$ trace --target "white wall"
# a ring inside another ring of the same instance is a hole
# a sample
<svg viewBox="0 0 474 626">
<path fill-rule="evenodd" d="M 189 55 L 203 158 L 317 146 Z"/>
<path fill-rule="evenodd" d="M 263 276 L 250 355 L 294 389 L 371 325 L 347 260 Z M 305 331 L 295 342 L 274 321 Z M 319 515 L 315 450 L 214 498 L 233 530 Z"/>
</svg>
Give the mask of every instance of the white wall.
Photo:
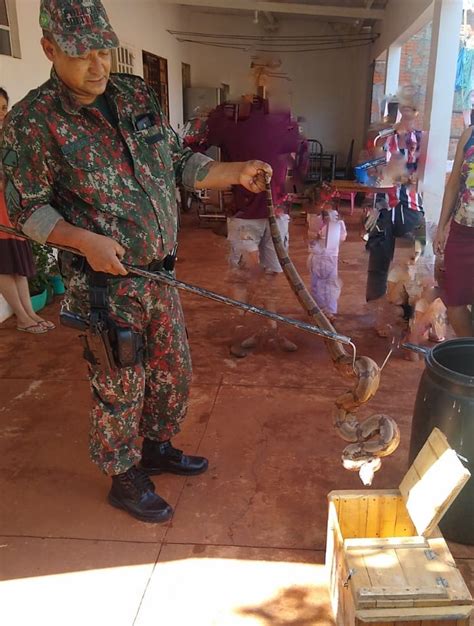
<svg viewBox="0 0 474 626">
<path fill-rule="evenodd" d="M 182 77 L 181 62 L 188 62 L 186 46 L 181 44 L 167 32 L 167 29 L 175 30 L 180 28 L 182 12 L 182 8 L 164 5 L 152 0 L 103 0 L 111 22 L 122 43 L 133 48 L 137 51 L 136 58 L 136 73 L 143 76 L 142 55 L 142 50 L 167 58 L 168 64 L 169 91 L 170 105 L 170 124 L 175 128 L 182 124 Z"/>
<path fill-rule="evenodd" d="M 17 0 L 17 10 L 19 27 L 20 43 L 22 58 L 18 59 L 0 55 L 0 83 L 9 93 L 12 104 L 22 98 L 32 89 L 48 79 L 50 70 L 50 64 L 44 56 L 39 44 L 42 33 L 38 24 L 39 6 L 39 0 Z"/>
<path fill-rule="evenodd" d="M 279 87 L 286 85 L 291 92 L 291 101 L 293 114 L 307 119 L 303 126 L 306 136 L 318 139 L 322 142 L 326 150 L 338 152 L 341 158 L 340 164 L 344 163 L 352 137 L 359 146 L 364 135 L 370 47 L 334 51 L 303 53 L 277 53 L 273 55 L 282 59 L 282 67 L 275 71 L 286 73 L 292 82 L 279 81 Z M 195 44 L 189 44 L 192 81 L 194 86 L 218 87 L 223 82 L 230 84 L 231 98 L 254 91 L 254 82 L 250 69 L 251 57 L 259 53 L 252 50 L 246 52 L 216 48 Z M 253 24 L 253 18 L 250 14 L 229 16 L 208 14 L 196 10 L 188 9 L 185 16 L 186 30 L 197 32 L 249 35 L 262 35 L 261 26 Z M 334 34 L 325 23 L 312 20 L 286 20 L 281 16 L 282 27 L 278 34 L 282 35 L 301 34 Z M 271 100 L 272 87 L 270 83 L 269 90 Z"/>
<path fill-rule="evenodd" d="M 232 97 L 254 90 L 250 69 L 252 51 L 244 52 L 180 43 L 166 29 L 235 33 L 262 34 L 261 25 L 254 25 L 250 14 L 232 16 L 204 14 L 188 8 L 175 7 L 149 0 L 103 0 L 110 19 L 121 41 L 136 51 L 136 73 L 142 74 L 141 50 L 145 50 L 168 59 L 171 124 L 176 128 L 182 121 L 181 62 L 190 62 L 192 82 L 194 86 L 219 86 L 221 82 L 230 84 Z M 369 52 L 367 48 L 313 53 L 277 53 L 283 60 L 282 70 L 292 79 L 291 83 L 279 83 L 288 85 L 292 93 L 292 104 L 295 115 L 303 116 L 307 121 L 304 127 L 307 136 L 320 139 L 327 150 L 339 152 L 343 163 L 352 137 L 361 142 L 364 131 Z M 39 0 L 17 0 L 22 59 L 0 56 L 0 82 L 9 90 L 13 103 L 48 78 L 50 68 L 39 46 L 41 34 L 38 24 Z M 281 16 L 283 24 L 280 34 L 330 33 L 324 23 L 311 20 L 288 20 Z M 396 0 L 407 3 L 427 2 L 427 0 Z"/>
<path fill-rule="evenodd" d="M 181 62 L 187 60 L 186 47 L 180 44 L 166 32 L 166 28 L 175 28 L 179 26 L 181 9 L 149 0 L 104 0 L 104 5 L 114 28 L 123 43 L 136 49 L 136 73 L 143 75 L 141 51 L 145 50 L 168 59 L 170 107 L 171 124 L 175 127 L 182 122 Z M 13 103 L 19 100 L 30 90 L 48 79 L 51 66 L 44 56 L 40 47 L 41 30 L 38 24 L 39 0 L 17 0 L 17 7 L 22 59 L 16 59 L 0 55 L 0 84 L 6 88 L 10 95 Z"/>
</svg>

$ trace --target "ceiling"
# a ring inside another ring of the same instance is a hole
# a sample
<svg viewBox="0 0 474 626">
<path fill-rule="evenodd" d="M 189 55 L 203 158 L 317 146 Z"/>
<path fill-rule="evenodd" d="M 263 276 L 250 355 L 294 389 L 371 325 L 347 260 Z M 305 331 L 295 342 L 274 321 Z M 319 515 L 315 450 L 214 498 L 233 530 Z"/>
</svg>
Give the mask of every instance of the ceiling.
<svg viewBox="0 0 474 626">
<path fill-rule="evenodd" d="M 384 17 L 384 10 L 390 0 L 163 0 L 167 3 L 191 7 L 202 10 L 208 13 L 243 14 L 258 11 L 266 14 L 270 12 L 275 19 L 280 20 L 299 18 L 324 20 L 330 22 L 339 22 L 357 21 L 367 26 L 372 26 Z"/>
</svg>

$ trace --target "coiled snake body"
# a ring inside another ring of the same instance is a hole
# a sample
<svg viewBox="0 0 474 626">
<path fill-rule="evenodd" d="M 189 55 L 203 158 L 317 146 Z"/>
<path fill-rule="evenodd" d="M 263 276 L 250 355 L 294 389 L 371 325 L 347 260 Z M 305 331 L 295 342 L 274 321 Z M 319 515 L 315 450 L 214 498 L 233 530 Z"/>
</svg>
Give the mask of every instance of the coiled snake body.
<svg viewBox="0 0 474 626">
<path fill-rule="evenodd" d="M 348 443 L 342 454 L 342 461 L 345 468 L 354 471 L 358 471 L 364 484 L 371 484 L 374 472 L 381 467 L 381 458 L 393 454 L 400 442 L 400 430 L 393 418 L 383 414 L 377 414 L 359 422 L 354 413 L 356 409 L 370 400 L 379 388 L 381 370 L 371 358 L 362 356 L 354 360 L 341 343 L 325 339 L 326 346 L 336 369 L 343 377 L 354 380 L 353 388 L 337 397 L 335 403 L 334 427 L 339 435 Z M 321 310 L 309 292 L 288 255 L 281 238 L 276 218 L 270 184 L 267 180 L 266 188 L 271 236 L 282 268 L 290 286 L 306 313 L 317 326 L 332 332 L 337 332 Z"/>
</svg>

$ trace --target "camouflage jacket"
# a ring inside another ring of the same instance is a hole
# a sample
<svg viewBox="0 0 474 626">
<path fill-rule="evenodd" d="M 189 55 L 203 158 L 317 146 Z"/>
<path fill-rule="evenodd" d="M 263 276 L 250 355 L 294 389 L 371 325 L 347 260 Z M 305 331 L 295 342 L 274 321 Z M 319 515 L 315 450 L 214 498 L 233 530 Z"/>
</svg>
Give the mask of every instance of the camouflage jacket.
<svg viewBox="0 0 474 626">
<path fill-rule="evenodd" d="M 28 235 L 43 243 L 60 218 L 74 225 L 114 238 L 127 250 L 124 261 L 136 264 L 145 264 L 166 255 L 175 246 L 177 226 L 176 185 L 181 183 L 192 190 L 198 177 L 203 179 L 210 159 L 183 148 L 175 133 L 163 118 L 158 101 L 142 79 L 134 76 L 115 74 L 111 76 L 105 94 L 108 105 L 117 123 L 115 129 L 95 107 L 79 105 L 53 70 L 50 80 L 30 93 L 13 108 L 6 121 L 2 146 L 2 158 L 6 178 L 5 195 L 12 222 Z"/>
</svg>

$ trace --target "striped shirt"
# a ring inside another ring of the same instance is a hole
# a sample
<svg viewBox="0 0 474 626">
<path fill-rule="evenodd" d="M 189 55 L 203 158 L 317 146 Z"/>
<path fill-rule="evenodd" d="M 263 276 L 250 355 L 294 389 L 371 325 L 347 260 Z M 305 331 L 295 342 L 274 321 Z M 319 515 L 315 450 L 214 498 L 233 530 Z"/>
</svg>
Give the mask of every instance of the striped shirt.
<svg viewBox="0 0 474 626">
<path fill-rule="evenodd" d="M 386 153 L 388 163 L 393 155 L 399 153 L 405 157 L 407 170 L 410 174 L 416 172 L 420 156 L 422 136 L 422 131 L 417 130 L 415 131 L 408 131 L 403 134 L 404 141 L 401 141 L 401 136 L 398 132 L 388 138 L 385 144 L 384 149 Z M 377 195 L 378 200 L 384 199 L 390 209 L 395 207 L 400 204 L 405 208 L 411 209 L 417 211 L 423 211 L 423 207 L 422 194 L 418 192 L 415 185 L 406 185 L 402 184 L 397 186 L 382 194 Z"/>
</svg>

